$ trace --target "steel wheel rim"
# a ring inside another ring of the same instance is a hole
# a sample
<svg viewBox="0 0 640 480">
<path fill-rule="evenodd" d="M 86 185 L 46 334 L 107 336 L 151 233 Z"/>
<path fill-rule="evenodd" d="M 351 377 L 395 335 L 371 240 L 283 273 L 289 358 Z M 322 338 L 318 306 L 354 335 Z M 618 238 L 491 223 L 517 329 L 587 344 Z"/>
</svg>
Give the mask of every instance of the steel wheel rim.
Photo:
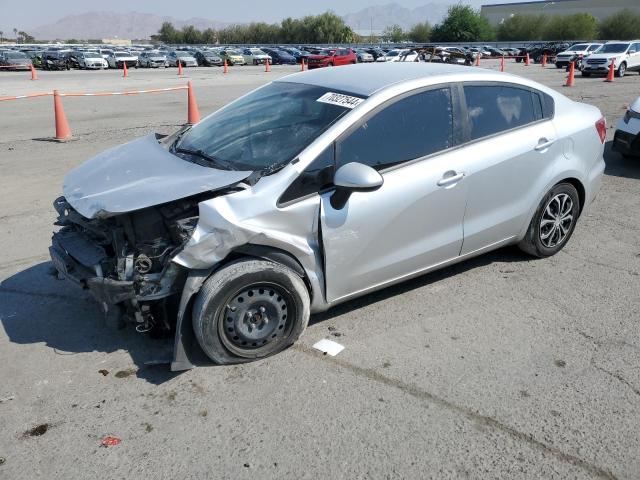
<svg viewBox="0 0 640 480">
<path fill-rule="evenodd" d="M 565 193 L 561 193 L 554 196 L 547 204 L 543 212 L 540 222 L 539 234 L 541 242 L 545 247 L 550 248 L 556 247 L 564 242 L 571 230 L 574 221 L 573 210 L 574 205 L 573 201 L 569 195 Z"/>
<path fill-rule="evenodd" d="M 290 334 L 296 314 L 294 301 L 292 295 L 285 289 L 279 285 L 261 282 L 240 288 L 228 297 L 224 307 L 221 311 L 218 326 L 220 337 L 224 346 L 237 355 L 252 358 L 268 353 L 273 350 L 278 343 Z"/>
</svg>

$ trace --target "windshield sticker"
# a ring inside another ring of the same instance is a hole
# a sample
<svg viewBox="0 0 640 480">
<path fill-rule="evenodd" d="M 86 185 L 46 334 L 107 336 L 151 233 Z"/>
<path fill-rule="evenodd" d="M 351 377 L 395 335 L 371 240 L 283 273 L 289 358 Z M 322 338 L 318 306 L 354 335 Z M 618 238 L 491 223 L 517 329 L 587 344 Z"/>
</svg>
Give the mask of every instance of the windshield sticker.
<svg viewBox="0 0 640 480">
<path fill-rule="evenodd" d="M 316 100 L 319 102 L 326 103 L 339 106 L 346 108 L 352 109 L 364 101 L 364 99 L 347 95 L 332 92 L 328 92 Z"/>
</svg>

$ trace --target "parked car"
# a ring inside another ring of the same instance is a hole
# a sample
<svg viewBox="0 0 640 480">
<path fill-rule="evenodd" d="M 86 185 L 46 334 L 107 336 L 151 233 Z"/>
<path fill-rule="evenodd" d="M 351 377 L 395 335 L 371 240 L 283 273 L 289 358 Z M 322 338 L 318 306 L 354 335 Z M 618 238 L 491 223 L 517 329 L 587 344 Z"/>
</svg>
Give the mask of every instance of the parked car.
<svg viewBox="0 0 640 480">
<path fill-rule="evenodd" d="M 170 51 L 167 55 L 167 64 L 170 66 L 177 67 L 179 62 L 183 67 L 194 67 L 198 66 L 197 60 L 193 57 L 191 53 L 184 51 L 178 50 Z"/>
<path fill-rule="evenodd" d="M 98 52 L 87 51 L 85 52 L 76 52 L 72 57 L 75 61 L 78 69 L 105 69 L 109 68 L 108 63 Z"/>
<path fill-rule="evenodd" d="M 219 56 L 225 61 L 226 59 L 227 64 L 231 66 L 232 65 L 241 65 L 241 66 L 246 64 L 244 57 L 241 52 L 235 49 L 228 48 L 220 51 Z"/>
<path fill-rule="evenodd" d="M 618 121 L 613 142 L 612 149 L 620 153 L 625 157 L 640 156 L 640 97 L 638 97 L 628 108 L 623 118 Z"/>
<path fill-rule="evenodd" d="M 592 74 L 607 74 L 612 61 L 615 61 L 615 75 L 623 78 L 627 71 L 640 71 L 640 40 L 634 40 L 632 41 L 617 41 L 607 42 L 594 53 L 589 56 L 584 65 L 582 71 L 582 76 L 588 77 Z"/>
<path fill-rule="evenodd" d="M 223 61 L 221 57 L 216 53 L 212 51 L 208 50 L 202 50 L 195 53 L 195 57 L 197 61 L 199 66 L 219 66 L 223 65 Z"/>
<path fill-rule="evenodd" d="M 99 52 L 102 57 L 106 60 L 108 60 L 109 56 L 113 55 L 114 51 L 110 49 L 100 49 Z"/>
<path fill-rule="evenodd" d="M 163 54 L 158 51 L 148 50 L 140 53 L 138 57 L 138 63 L 140 67 L 147 68 L 158 68 L 162 67 L 166 68 L 169 66 L 166 55 Z"/>
<path fill-rule="evenodd" d="M 280 47 L 280 50 L 282 50 L 288 53 L 293 56 L 296 60 L 297 63 L 300 63 L 303 58 L 306 64 L 308 61 L 309 52 L 304 51 L 297 48 L 285 46 L 286 47 Z"/>
<path fill-rule="evenodd" d="M 307 325 L 310 313 L 323 311 L 339 303 L 507 245 L 516 245 L 538 258 L 554 255 L 568 243 L 578 219 L 598 193 L 604 169 L 605 122 L 598 108 L 571 100 L 552 89 L 533 81 L 488 70 L 403 62 L 395 66 L 371 64 L 363 77 L 360 66 L 310 71 L 274 80 L 193 125 L 166 137 L 152 134 L 106 151 L 73 170 L 64 179 L 63 195 L 53 203 L 58 216 L 49 254 L 60 275 L 89 290 L 109 318 L 132 322 L 139 331 L 176 331 L 172 370 L 192 368 L 192 337 L 215 363 L 227 364 L 250 361 L 278 353 L 296 341 Z"/>
<path fill-rule="evenodd" d="M 42 65 L 43 70 L 70 70 L 71 66 L 69 58 L 69 52 L 62 51 L 56 50 L 49 50 L 44 52 L 43 56 Z"/>
<path fill-rule="evenodd" d="M 327 49 L 321 50 L 318 54 L 308 56 L 308 65 L 309 69 L 347 65 L 357 63 L 357 57 L 353 50 L 349 48 L 339 48 L 335 49 Z"/>
<path fill-rule="evenodd" d="M 116 51 L 108 56 L 107 60 L 109 68 L 116 69 L 122 69 L 125 63 L 128 68 L 132 67 L 137 68 L 138 64 L 138 60 L 137 57 L 126 51 Z"/>
<path fill-rule="evenodd" d="M 569 44 L 562 42 L 551 42 L 547 43 L 540 43 L 532 44 L 527 47 L 520 49 L 520 56 L 524 57 L 528 52 L 530 60 L 536 63 L 541 63 L 543 56 L 546 55 L 549 62 L 555 62 L 555 58 L 556 54 L 567 49 Z M 524 58 L 516 58 L 516 63 L 525 62 Z"/>
<path fill-rule="evenodd" d="M 9 68 L 4 68 L 1 70 L 29 70 L 32 66 L 32 62 L 30 58 L 25 54 L 21 52 L 17 51 L 7 51 L 0 53 L 0 66 L 11 67 Z"/>
<path fill-rule="evenodd" d="M 271 57 L 273 65 L 274 64 L 284 65 L 282 64 L 294 65 L 297 63 L 296 59 L 290 54 L 283 50 L 271 48 L 265 48 L 262 50 Z"/>
<path fill-rule="evenodd" d="M 270 56 L 260 49 L 258 48 L 246 48 L 242 50 L 242 54 L 245 62 L 245 64 L 258 65 L 266 64 L 267 60 L 271 63 L 272 60 Z"/>
<path fill-rule="evenodd" d="M 401 61 L 402 56 L 401 58 L 402 53 L 406 51 L 405 49 L 393 49 L 388 52 L 383 56 L 378 58 L 375 62 L 396 62 Z"/>
<path fill-rule="evenodd" d="M 567 68 L 571 62 L 574 62 L 574 66 L 580 70 L 581 70 L 584 64 L 584 59 L 599 49 L 603 45 L 600 43 L 579 43 L 571 46 L 566 50 L 559 52 L 556 56 L 556 60 L 555 64 L 557 68 Z"/>
<path fill-rule="evenodd" d="M 353 52 L 356 54 L 358 64 L 359 63 L 370 63 L 375 61 L 374 56 L 370 53 L 363 49 L 358 49 Z"/>
</svg>

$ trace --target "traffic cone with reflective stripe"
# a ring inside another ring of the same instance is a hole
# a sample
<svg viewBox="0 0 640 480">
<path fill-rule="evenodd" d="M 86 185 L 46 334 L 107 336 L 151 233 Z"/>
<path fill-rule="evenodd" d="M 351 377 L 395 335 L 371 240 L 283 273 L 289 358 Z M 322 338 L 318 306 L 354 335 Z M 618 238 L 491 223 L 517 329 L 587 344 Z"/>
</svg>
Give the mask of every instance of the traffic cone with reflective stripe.
<svg viewBox="0 0 640 480">
<path fill-rule="evenodd" d="M 265 64 L 265 72 L 267 72 L 267 73 L 271 71 L 270 69 L 270 65 L 269 60 L 267 57 Z"/>
<path fill-rule="evenodd" d="M 34 64 L 30 64 L 31 76 L 31 80 L 38 80 L 37 73 L 33 65 Z"/>
<path fill-rule="evenodd" d="M 126 62 L 123 62 L 123 78 L 128 76 L 128 70 Z"/>
<path fill-rule="evenodd" d="M 200 116 L 199 111 L 196 100 L 191 81 L 188 81 L 187 87 L 188 93 L 188 119 L 187 123 L 191 125 L 200 122 Z"/>
<path fill-rule="evenodd" d="M 304 71 L 305 69 L 305 62 L 304 57 L 301 57 L 301 71 Z"/>
<path fill-rule="evenodd" d="M 615 58 L 611 61 L 607 77 L 605 80 L 605 82 L 614 82 L 615 68 Z"/>
<path fill-rule="evenodd" d="M 54 104 L 55 128 L 56 131 L 55 138 L 58 141 L 66 141 L 72 137 L 71 131 L 65 115 L 61 99 L 58 90 L 53 90 Z"/>
<path fill-rule="evenodd" d="M 504 55 L 500 60 L 500 72 L 504 72 L 505 60 Z"/>
<path fill-rule="evenodd" d="M 476 58 L 476 61 L 475 66 L 480 66 L 480 59 L 481 55 L 479 52 Z"/>
<path fill-rule="evenodd" d="M 544 68 L 546 67 L 547 61 L 547 55 L 545 54 L 543 54 L 542 58 L 541 67 Z"/>
<path fill-rule="evenodd" d="M 224 61 L 223 73 L 226 74 L 228 73 L 228 66 L 226 58 Z"/>
<path fill-rule="evenodd" d="M 525 66 L 529 66 L 530 64 L 530 58 L 528 53 L 526 53 L 525 60 Z"/>
<path fill-rule="evenodd" d="M 565 85 L 564 86 L 568 87 L 572 87 L 574 86 L 575 68 L 575 64 L 572 60 L 572 62 L 570 62 L 569 72 L 569 76 L 567 77 L 567 81 Z"/>
</svg>

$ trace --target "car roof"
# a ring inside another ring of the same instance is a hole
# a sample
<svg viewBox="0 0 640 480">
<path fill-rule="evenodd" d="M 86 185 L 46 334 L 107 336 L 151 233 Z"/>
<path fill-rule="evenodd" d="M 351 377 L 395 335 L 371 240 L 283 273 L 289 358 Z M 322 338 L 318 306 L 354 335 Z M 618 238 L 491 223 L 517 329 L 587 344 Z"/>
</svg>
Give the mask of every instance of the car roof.
<svg viewBox="0 0 640 480">
<path fill-rule="evenodd" d="M 469 76 L 485 78 L 489 81 L 495 81 L 498 77 L 508 81 L 514 81 L 515 77 L 502 73 L 497 75 L 491 70 L 438 63 L 416 62 L 395 62 L 391 63 L 376 63 L 369 65 L 353 65 L 336 68 L 326 68 L 311 70 L 290 75 L 276 81 L 285 82 L 300 83 L 330 88 L 360 95 L 369 96 L 378 91 L 392 85 L 428 77 L 435 79 L 439 77 L 448 77 L 455 75 L 460 77 Z"/>
</svg>

